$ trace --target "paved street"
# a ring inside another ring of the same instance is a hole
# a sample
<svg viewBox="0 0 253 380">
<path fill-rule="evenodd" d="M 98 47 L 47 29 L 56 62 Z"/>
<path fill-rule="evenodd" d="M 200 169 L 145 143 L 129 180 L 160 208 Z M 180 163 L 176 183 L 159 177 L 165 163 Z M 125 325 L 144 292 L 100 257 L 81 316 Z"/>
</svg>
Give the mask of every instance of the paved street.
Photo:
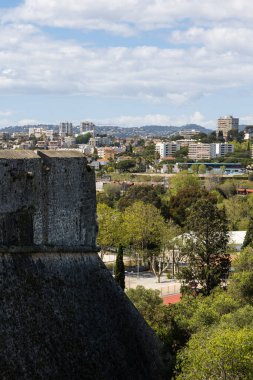
<svg viewBox="0 0 253 380">
<path fill-rule="evenodd" d="M 138 274 L 137 273 L 129 272 L 126 273 L 125 282 L 126 288 L 135 288 L 139 285 L 141 285 L 148 289 L 155 289 L 159 290 L 162 297 L 166 295 L 172 294 L 176 294 L 180 293 L 180 291 L 181 283 L 177 280 L 169 280 L 164 274 L 161 278 L 161 282 L 159 283 L 158 284 L 157 279 L 152 272 L 141 272 L 138 278 Z"/>
</svg>

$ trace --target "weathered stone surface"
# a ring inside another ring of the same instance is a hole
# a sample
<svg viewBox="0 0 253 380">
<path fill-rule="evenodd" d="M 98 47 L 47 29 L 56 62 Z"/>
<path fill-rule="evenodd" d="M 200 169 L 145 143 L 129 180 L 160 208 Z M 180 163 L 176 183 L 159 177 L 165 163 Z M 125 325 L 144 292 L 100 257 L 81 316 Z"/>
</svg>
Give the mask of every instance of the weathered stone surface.
<svg viewBox="0 0 253 380">
<path fill-rule="evenodd" d="M 0 377 L 4 380 L 16 379 L 75 380 L 85 379 L 98 380 L 156 380 L 163 379 L 162 365 L 155 339 L 152 332 L 140 315 L 121 290 L 96 254 L 26 254 L 0 254 L 0 362 Z"/>
<path fill-rule="evenodd" d="M 88 166 L 84 155 L 78 152 L 40 152 L 28 155 L 24 152 L 17 152 L 3 151 L 0 155 L 0 251 L 18 252 L 22 251 L 26 252 L 61 251 L 96 251 L 96 217 L 95 180 L 94 173 Z"/>
<path fill-rule="evenodd" d="M 163 365 L 159 355 L 158 345 L 152 331 L 116 283 L 96 253 L 96 208 L 94 172 L 90 170 L 83 155 L 75 152 L 16 152 L 0 151 L 0 334 L 0 380 L 7 380 L 159 380 L 164 378 Z"/>
</svg>

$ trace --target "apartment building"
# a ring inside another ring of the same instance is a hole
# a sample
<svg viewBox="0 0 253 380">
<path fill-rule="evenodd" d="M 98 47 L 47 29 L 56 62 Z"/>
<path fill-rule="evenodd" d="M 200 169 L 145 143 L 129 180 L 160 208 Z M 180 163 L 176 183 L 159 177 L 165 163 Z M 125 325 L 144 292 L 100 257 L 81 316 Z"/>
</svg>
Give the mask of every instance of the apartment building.
<svg viewBox="0 0 253 380">
<path fill-rule="evenodd" d="M 93 132 L 93 131 L 95 128 L 95 124 L 91 122 L 87 121 L 84 121 L 80 123 L 80 134 L 83 134 L 89 132 Z"/>
<path fill-rule="evenodd" d="M 222 132 L 224 139 L 227 140 L 229 131 L 233 130 L 238 132 L 239 124 L 239 118 L 234 118 L 233 116 L 229 115 L 230 116 L 220 117 L 218 120 L 217 136 L 220 133 L 218 132 Z"/>
<path fill-rule="evenodd" d="M 210 145 L 212 144 L 196 143 L 190 143 L 188 146 L 188 158 L 195 160 L 210 160 L 211 158 L 211 152 Z"/>
<path fill-rule="evenodd" d="M 60 137 L 71 136 L 73 135 L 73 127 L 72 123 L 68 122 L 62 122 L 61 124 L 60 122 L 59 129 L 59 135 Z"/>
<path fill-rule="evenodd" d="M 210 144 L 198 143 L 190 143 L 188 147 L 188 158 L 195 160 L 209 160 L 218 157 L 224 157 L 227 153 L 231 153 L 234 152 L 234 148 L 233 144 L 223 143 L 214 143 Z"/>
<path fill-rule="evenodd" d="M 89 142 L 89 146 L 90 145 L 94 147 L 108 146 L 112 144 L 112 140 L 110 138 L 106 136 L 102 137 L 101 136 L 98 136 L 90 138 Z"/>
<path fill-rule="evenodd" d="M 155 148 L 156 152 L 159 153 L 161 159 L 174 156 L 175 153 L 180 149 L 180 145 L 176 142 L 170 141 L 172 142 L 162 142 L 156 143 Z"/>
<path fill-rule="evenodd" d="M 234 151 L 234 146 L 233 144 L 223 143 L 211 143 L 210 146 L 211 158 L 219 157 L 223 157 L 227 154 L 229 153 L 233 153 Z"/>
</svg>

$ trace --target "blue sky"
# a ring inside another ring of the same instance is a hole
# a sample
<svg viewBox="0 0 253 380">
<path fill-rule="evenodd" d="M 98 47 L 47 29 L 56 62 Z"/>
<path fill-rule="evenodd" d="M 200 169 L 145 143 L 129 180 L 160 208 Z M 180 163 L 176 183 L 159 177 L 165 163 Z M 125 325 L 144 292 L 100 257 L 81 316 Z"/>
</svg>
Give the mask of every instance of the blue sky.
<svg viewBox="0 0 253 380">
<path fill-rule="evenodd" d="M 19 124 L 72 122 L 78 124 L 83 120 L 89 120 L 99 124 L 110 124 L 126 126 L 140 126 L 146 124 L 180 125 L 188 123 L 196 123 L 215 129 L 217 117 L 229 114 L 239 117 L 242 124 L 253 124 L 253 3 L 248 0 L 171 0 L 95 0 L 0 0 L 0 127 Z"/>
</svg>

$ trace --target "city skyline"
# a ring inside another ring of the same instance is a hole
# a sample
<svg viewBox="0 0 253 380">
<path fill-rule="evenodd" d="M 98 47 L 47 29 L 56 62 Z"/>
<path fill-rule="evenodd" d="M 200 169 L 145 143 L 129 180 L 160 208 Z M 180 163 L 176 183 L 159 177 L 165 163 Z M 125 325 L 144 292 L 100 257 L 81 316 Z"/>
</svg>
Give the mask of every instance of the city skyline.
<svg viewBox="0 0 253 380">
<path fill-rule="evenodd" d="M 147 124 L 174 125 L 178 126 L 191 123 L 199 124 L 207 128 L 216 129 L 218 117 L 226 115 L 232 115 L 239 118 L 241 124 L 253 124 L 253 59 L 252 28 L 253 4 L 247 0 L 219 1 L 173 0 L 127 0 L 122 3 L 115 1 L 67 0 L 59 2 L 52 0 L 2 0 L 0 8 L 0 50 L 1 54 L 0 77 L 0 128 L 14 125 L 48 123 L 56 124 L 66 120 L 78 125 L 81 120 L 89 120 L 98 124 L 107 124 L 123 126 L 139 126 Z"/>
</svg>

